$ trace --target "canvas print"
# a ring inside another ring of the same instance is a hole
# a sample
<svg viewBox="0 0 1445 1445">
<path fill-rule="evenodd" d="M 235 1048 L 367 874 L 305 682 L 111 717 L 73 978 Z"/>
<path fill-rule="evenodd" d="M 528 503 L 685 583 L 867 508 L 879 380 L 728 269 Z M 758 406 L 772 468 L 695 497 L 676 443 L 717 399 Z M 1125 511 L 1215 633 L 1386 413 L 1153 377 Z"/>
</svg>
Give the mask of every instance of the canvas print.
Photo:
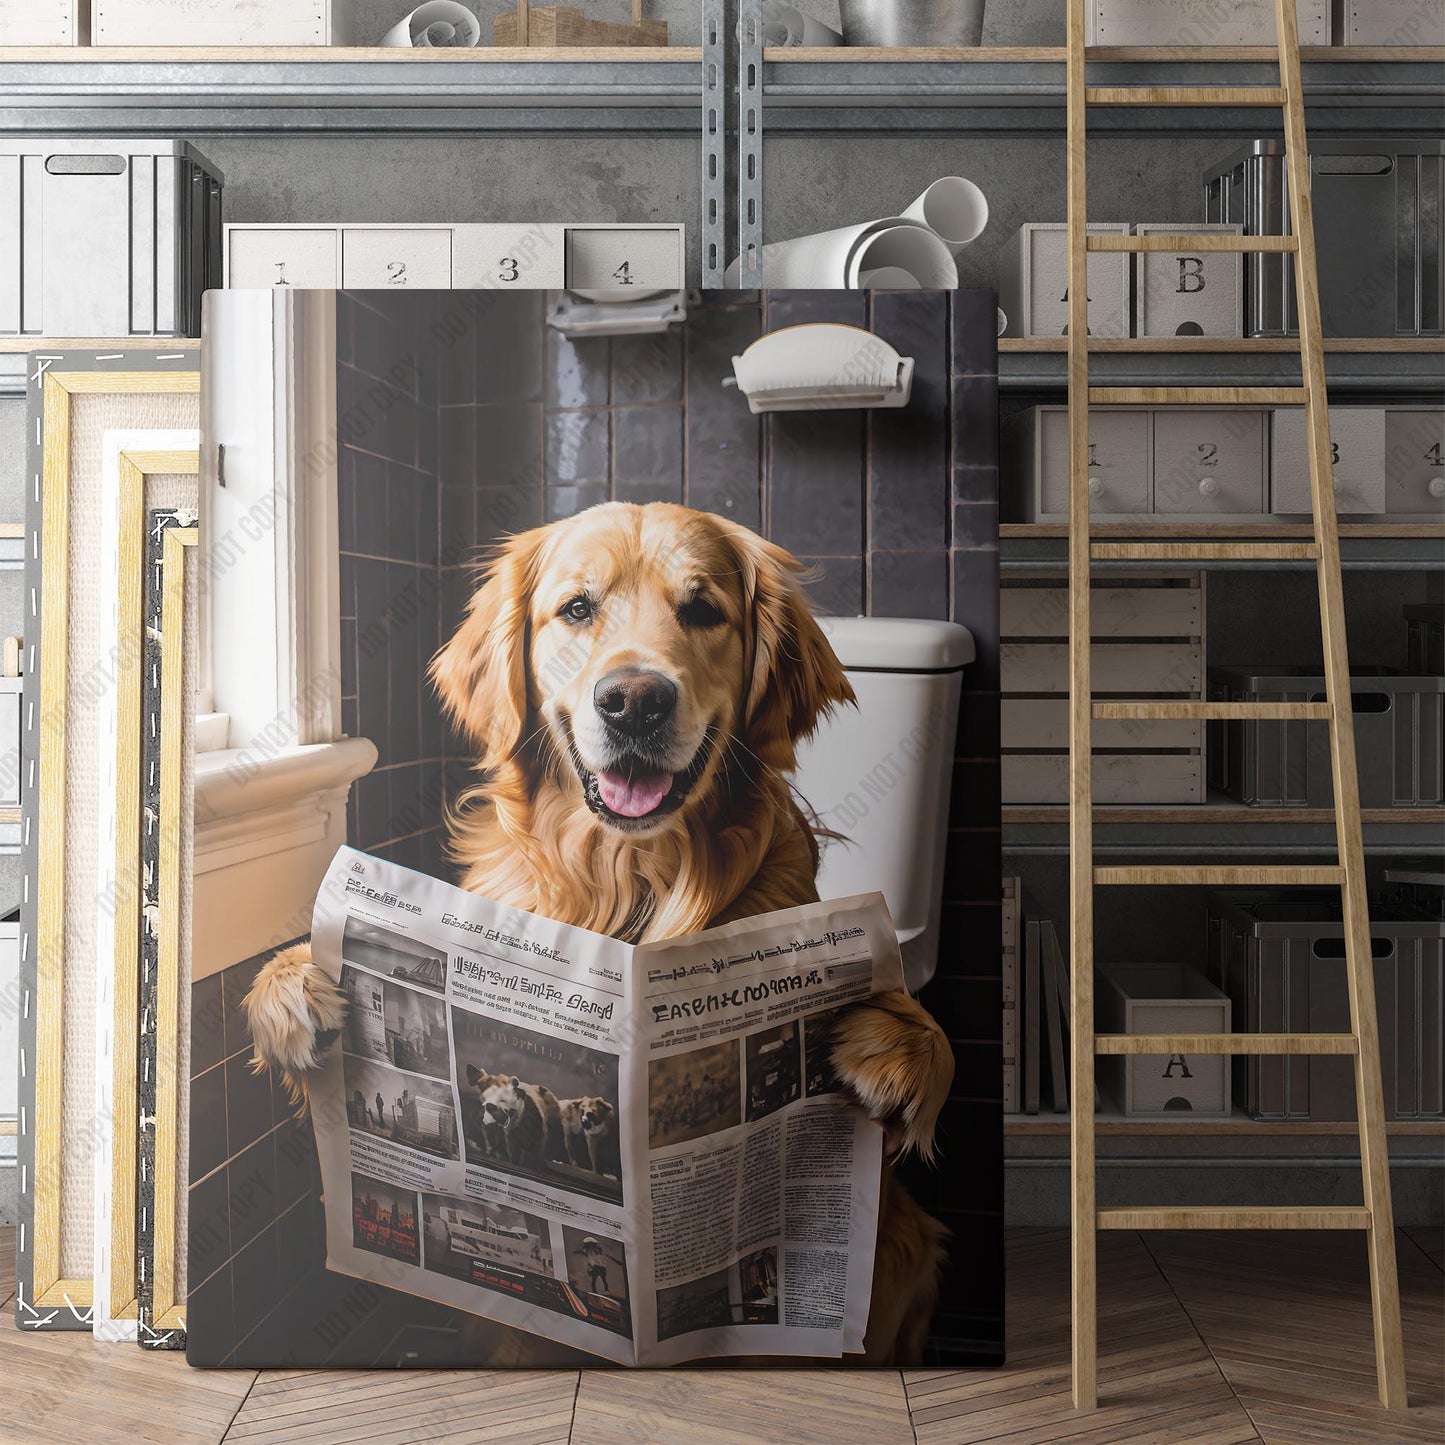
<svg viewBox="0 0 1445 1445">
<path fill-rule="evenodd" d="M 245 1231 L 277 1246 L 274 1293 L 238 1309 L 236 1255 L 194 1262 L 188 1357 L 199 1365 L 513 1365 L 665 1363 L 731 1352 L 780 1363 L 811 1352 L 862 1364 L 1001 1358 L 1002 1279 L 974 1263 L 1001 1253 L 999 1110 L 949 1091 L 956 1070 L 998 1035 L 999 1019 L 962 980 L 998 975 L 998 946 L 986 929 L 960 935 L 958 904 L 997 905 L 996 788 L 948 796 L 956 757 L 997 773 L 997 425 L 994 299 L 989 292 L 772 293 L 709 294 L 660 322 L 576 330 L 577 305 L 544 293 L 231 293 L 210 298 L 217 362 L 205 406 L 240 405 L 244 379 L 223 360 L 246 306 L 323 308 L 332 353 L 297 346 L 295 385 L 316 390 L 335 430 L 301 453 L 334 514 L 336 669 L 315 684 L 346 761 L 344 850 L 308 855 L 265 946 L 223 972 L 225 1049 L 240 1040 L 272 1089 L 274 1182 Z M 873 1273 L 873 1247 L 891 1231 L 918 1229 L 926 1265 L 903 1278 Z M 872 1079 L 869 1037 L 916 1039 L 911 1070 Z M 862 347 L 895 395 L 885 409 L 861 399 L 852 365 Z M 343 1336 L 318 1326 L 362 1285 L 369 1305 Z M 922 1216 L 892 1214 L 881 1170 L 921 1205 Z M 849 914 L 847 901 L 872 895 L 889 913 Z M 831 1346 L 787 1344 L 841 1325 Z M 799 330 L 813 371 L 797 371 Z"/>
</svg>

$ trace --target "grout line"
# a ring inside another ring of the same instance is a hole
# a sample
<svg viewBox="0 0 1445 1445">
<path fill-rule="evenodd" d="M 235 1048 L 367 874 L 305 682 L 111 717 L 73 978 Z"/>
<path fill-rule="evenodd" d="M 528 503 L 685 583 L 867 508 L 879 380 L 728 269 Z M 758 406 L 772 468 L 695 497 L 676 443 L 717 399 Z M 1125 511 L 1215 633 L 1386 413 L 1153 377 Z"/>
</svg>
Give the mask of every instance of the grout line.
<svg viewBox="0 0 1445 1445">
<path fill-rule="evenodd" d="M 1173 1297 L 1207 1353 L 1219 1376 L 1244 1413 L 1261 1445 L 1267 1445 L 1266 1437 L 1261 1434 L 1259 1423 L 1245 1402 L 1238 1394 L 1231 1379 L 1222 1366 L 1212 1347 L 1172 1283 L 1165 1268 L 1156 1256 L 1141 1231 L 1133 1233 L 1154 1265 L 1162 1281 Z"/>
</svg>

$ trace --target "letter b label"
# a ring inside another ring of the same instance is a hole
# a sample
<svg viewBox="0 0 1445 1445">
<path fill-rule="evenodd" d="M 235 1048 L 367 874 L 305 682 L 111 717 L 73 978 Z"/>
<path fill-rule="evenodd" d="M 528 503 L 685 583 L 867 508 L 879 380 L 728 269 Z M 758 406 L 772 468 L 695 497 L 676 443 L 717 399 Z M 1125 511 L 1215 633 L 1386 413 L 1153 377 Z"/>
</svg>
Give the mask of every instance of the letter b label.
<svg viewBox="0 0 1445 1445">
<path fill-rule="evenodd" d="M 1176 294 L 1195 294 L 1205 289 L 1204 266 L 1202 257 L 1180 256 L 1178 260 L 1179 273 Z"/>
</svg>

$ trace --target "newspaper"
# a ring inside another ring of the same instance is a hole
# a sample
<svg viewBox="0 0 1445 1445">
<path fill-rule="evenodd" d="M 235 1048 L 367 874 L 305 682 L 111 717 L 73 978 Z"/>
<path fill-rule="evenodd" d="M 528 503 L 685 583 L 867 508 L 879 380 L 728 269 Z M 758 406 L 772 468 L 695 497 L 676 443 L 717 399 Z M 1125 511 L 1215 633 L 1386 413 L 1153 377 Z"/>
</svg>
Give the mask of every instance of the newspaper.
<svg viewBox="0 0 1445 1445">
<path fill-rule="evenodd" d="M 342 848 L 324 881 L 314 916 L 313 956 L 349 998 L 348 1022 L 312 1089 L 331 1269 L 469 1311 L 626 1365 L 658 1366 L 694 1358 L 745 1355 L 840 1356 L 861 1351 L 870 1298 L 883 1146 L 881 1128 L 839 1093 L 828 1062 L 827 1027 L 841 1007 L 902 985 L 901 955 L 881 894 L 792 908 L 661 943 L 636 946 L 504 906 L 364 853 Z"/>
</svg>

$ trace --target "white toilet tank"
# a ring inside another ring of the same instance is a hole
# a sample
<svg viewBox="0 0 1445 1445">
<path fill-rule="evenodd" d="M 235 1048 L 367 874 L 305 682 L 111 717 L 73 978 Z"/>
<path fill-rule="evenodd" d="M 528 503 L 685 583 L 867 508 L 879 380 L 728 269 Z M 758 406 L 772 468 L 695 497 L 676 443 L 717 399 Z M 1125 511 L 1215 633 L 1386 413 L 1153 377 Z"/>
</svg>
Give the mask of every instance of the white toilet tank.
<svg viewBox="0 0 1445 1445">
<path fill-rule="evenodd" d="M 820 824 L 843 838 L 820 838 L 819 895 L 826 899 L 882 890 L 885 895 L 902 946 L 907 984 L 916 991 L 936 970 L 952 769 L 962 673 L 975 656 L 974 637 L 960 624 L 926 620 L 826 617 L 818 619 L 857 694 L 858 708 L 838 708 L 800 750 L 793 784 Z"/>
</svg>

